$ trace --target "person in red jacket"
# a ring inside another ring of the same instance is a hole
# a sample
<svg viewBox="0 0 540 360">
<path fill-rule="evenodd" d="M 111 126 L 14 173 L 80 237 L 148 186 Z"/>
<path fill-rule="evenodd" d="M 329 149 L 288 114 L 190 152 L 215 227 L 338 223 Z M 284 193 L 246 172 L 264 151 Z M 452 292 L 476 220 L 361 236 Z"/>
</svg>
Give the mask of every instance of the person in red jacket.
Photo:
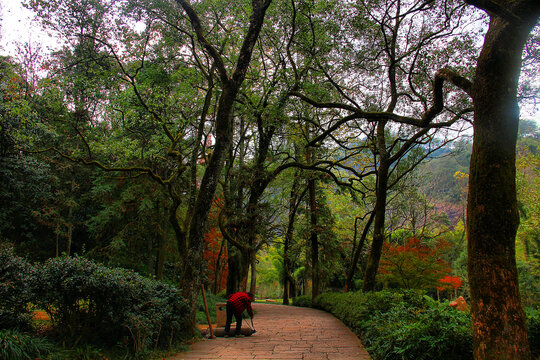
<svg viewBox="0 0 540 360">
<path fill-rule="evenodd" d="M 252 293 L 238 292 L 229 296 L 226 306 L 226 314 L 227 318 L 225 328 L 225 333 L 227 337 L 229 335 L 233 314 L 236 320 L 236 324 L 235 335 L 239 337 L 244 335 L 241 335 L 242 318 L 242 314 L 246 309 L 251 319 L 254 316 L 251 304 L 254 300 L 254 296 Z"/>
</svg>

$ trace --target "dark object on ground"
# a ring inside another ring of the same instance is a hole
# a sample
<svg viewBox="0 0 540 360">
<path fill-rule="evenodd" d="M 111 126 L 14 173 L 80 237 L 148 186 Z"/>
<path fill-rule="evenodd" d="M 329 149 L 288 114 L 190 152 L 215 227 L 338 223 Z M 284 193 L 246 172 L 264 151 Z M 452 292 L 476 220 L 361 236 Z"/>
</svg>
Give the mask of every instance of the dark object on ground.
<svg viewBox="0 0 540 360">
<path fill-rule="evenodd" d="M 214 335 L 217 337 L 224 337 L 225 333 L 225 331 L 224 327 L 218 327 L 214 329 Z M 252 334 L 252 329 L 248 327 L 242 327 L 241 332 L 241 334 L 247 336 L 251 336 Z M 232 330 L 229 334 L 230 337 L 232 337 L 236 334 Z"/>
</svg>

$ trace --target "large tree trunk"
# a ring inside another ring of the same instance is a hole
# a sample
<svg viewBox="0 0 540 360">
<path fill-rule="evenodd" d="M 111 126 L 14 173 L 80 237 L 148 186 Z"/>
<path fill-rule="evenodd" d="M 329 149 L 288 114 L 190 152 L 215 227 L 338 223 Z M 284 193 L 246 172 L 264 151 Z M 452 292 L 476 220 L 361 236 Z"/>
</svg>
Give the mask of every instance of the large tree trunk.
<svg viewBox="0 0 540 360">
<path fill-rule="evenodd" d="M 66 240 L 66 255 L 69 256 L 71 255 L 72 244 L 73 232 L 74 223 L 73 214 L 74 202 L 70 200 L 68 211 L 67 229 Z M 73 173 L 73 178 L 71 182 L 71 190 L 70 195 L 73 196 L 75 190 L 75 186 L 74 175 Z"/>
<path fill-rule="evenodd" d="M 165 259 L 166 243 L 166 230 L 164 229 L 163 228 L 160 234 L 158 234 L 158 238 L 157 257 L 155 265 L 155 275 L 157 280 L 162 280 L 163 278 L 163 272 Z"/>
<path fill-rule="evenodd" d="M 163 271 L 165 259 L 166 244 L 167 232 L 167 224 L 168 220 L 166 215 L 168 210 L 166 206 L 160 206 L 161 201 L 156 197 L 155 203 L 155 207 L 159 214 L 162 223 L 157 226 L 156 236 L 157 244 L 157 249 L 154 273 L 156 277 L 156 279 L 161 280 L 163 279 Z M 149 271 L 152 267 L 153 261 L 152 253 L 153 249 L 153 241 L 150 240 L 148 243 L 149 255 Z"/>
<path fill-rule="evenodd" d="M 358 246 L 353 251 L 351 262 L 349 269 L 347 273 L 345 286 L 344 291 L 347 292 L 351 289 L 352 283 L 356 268 L 358 264 L 359 258 L 362 251 L 365 240 L 373 222 L 375 211 L 371 212 L 368 220 L 364 227 Z M 354 238 L 356 242 L 357 230 L 357 220 L 360 218 L 356 218 L 355 222 Z"/>
<path fill-rule="evenodd" d="M 244 271 L 244 266 L 242 265 L 243 259 L 241 251 L 229 242 L 227 243 L 228 249 L 228 270 L 226 286 L 226 291 L 227 295 L 229 295 L 239 291 L 242 287 L 242 282 Z"/>
<path fill-rule="evenodd" d="M 377 126 L 377 148 L 380 155 L 379 166 L 377 170 L 376 201 L 374 212 L 374 222 L 373 239 L 370 253 L 368 260 L 364 277 L 364 281 L 362 291 L 366 292 L 375 290 L 376 277 L 381 256 L 385 235 L 385 220 L 389 170 L 390 165 L 389 156 L 386 149 L 385 136 L 385 122 L 380 122 Z"/>
<path fill-rule="evenodd" d="M 516 98 L 523 46 L 539 15 L 540 3 L 536 0 L 522 1 L 507 1 L 506 9 L 522 19 L 520 21 L 510 22 L 496 15 L 492 15 L 489 29 L 485 37 L 483 49 L 479 58 L 472 93 L 474 101 L 474 139 L 470 170 L 467 216 L 468 246 L 468 268 L 471 297 L 471 310 L 473 322 L 474 359 L 531 359 L 524 314 L 521 306 L 515 255 L 515 237 L 519 222 L 516 197 L 516 179 L 515 159 L 519 112 Z"/>
<path fill-rule="evenodd" d="M 251 260 L 251 274 L 250 288 L 249 292 L 253 294 L 257 293 L 256 292 L 256 284 L 257 276 L 256 265 L 257 261 L 256 256 L 256 252 L 253 252 Z"/>
<path fill-rule="evenodd" d="M 187 258 L 185 259 L 182 273 L 181 286 L 184 297 L 188 300 L 191 305 L 191 317 L 194 326 L 199 290 L 205 268 L 204 253 L 204 238 L 206 230 L 208 216 L 217 186 L 225 160 L 232 142 L 233 122 L 232 123 L 233 108 L 233 104 L 237 91 L 236 89 L 229 89 L 225 86 L 219 102 L 219 106 L 216 124 L 216 141 L 214 151 L 203 176 L 199 192 L 190 224 L 188 242 Z"/>
<path fill-rule="evenodd" d="M 319 294 L 320 288 L 319 259 L 318 228 L 318 210 L 316 196 L 316 184 L 315 179 L 308 179 L 309 198 L 310 216 L 311 233 L 310 237 L 311 253 L 312 277 L 312 301 Z"/>
<path fill-rule="evenodd" d="M 220 285 L 221 287 L 222 271 L 222 258 L 226 258 L 227 257 L 224 253 L 225 246 L 226 242 L 227 241 L 223 239 L 221 243 L 220 250 L 218 254 L 218 256 L 216 260 L 214 276 L 213 293 L 216 294 L 221 290 Z"/>
</svg>

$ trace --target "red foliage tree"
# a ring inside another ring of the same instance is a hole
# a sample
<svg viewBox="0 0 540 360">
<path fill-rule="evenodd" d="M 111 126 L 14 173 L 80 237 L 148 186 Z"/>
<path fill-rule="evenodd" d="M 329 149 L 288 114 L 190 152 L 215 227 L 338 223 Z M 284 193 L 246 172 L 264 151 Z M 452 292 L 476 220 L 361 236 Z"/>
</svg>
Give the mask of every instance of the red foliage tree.
<svg viewBox="0 0 540 360">
<path fill-rule="evenodd" d="M 437 286 L 437 290 L 441 291 L 448 290 L 455 290 L 462 286 L 462 280 L 458 277 L 446 275 L 444 277 L 438 280 L 439 285 Z"/>
<path fill-rule="evenodd" d="M 407 289 L 435 289 L 439 284 L 439 280 L 444 278 L 451 272 L 450 265 L 441 259 L 442 253 L 449 247 L 448 242 L 440 241 L 433 245 L 429 245 L 416 238 L 410 238 L 405 245 L 393 244 L 385 244 L 380 266 L 379 273 L 383 281 L 387 283 L 395 284 Z"/>
<path fill-rule="evenodd" d="M 208 284 L 212 286 L 212 290 L 215 294 L 226 287 L 226 282 L 228 270 L 227 263 L 227 247 L 225 246 L 223 237 L 217 223 L 217 218 L 223 204 L 220 199 L 216 199 L 213 203 L 209 216 L 210 227 L 209 228 L 205 235 L 205 243 L 204 258 L 208 265 L 207 270 Z"/>
</svg>

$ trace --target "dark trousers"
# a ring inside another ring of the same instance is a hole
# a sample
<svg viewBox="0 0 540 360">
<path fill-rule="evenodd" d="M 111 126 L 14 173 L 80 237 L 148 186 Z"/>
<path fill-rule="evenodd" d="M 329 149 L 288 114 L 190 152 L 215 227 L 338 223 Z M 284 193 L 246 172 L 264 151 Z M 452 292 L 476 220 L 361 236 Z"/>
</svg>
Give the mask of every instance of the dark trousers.
<svg viewBox="0 0 540 360">
<path fill-rule="evenodd" d="M 235 314 L 235 312 L 233 306 L 228 302 L 227 301 L 226 308 L 226 314 L 227 318 L 225 326 L 225 334 L 229 334 L 232 321 L 233 314 L 236 320 L 236 325 L 235 334 L 237 335 L 241 334 L 242 318 L 242 314 Z"/>
</svg>

